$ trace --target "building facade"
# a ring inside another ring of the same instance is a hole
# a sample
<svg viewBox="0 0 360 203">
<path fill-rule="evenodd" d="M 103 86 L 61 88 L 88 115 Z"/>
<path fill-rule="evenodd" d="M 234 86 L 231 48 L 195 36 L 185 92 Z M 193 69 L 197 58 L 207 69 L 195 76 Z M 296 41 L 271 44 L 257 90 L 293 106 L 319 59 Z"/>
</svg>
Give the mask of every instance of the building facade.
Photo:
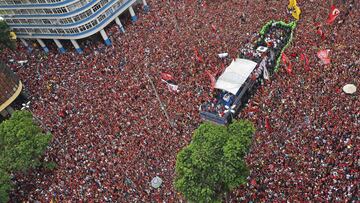
<svg viewBox="0 0 360 203">
<path fill-rule="evenodd" d="M 0 120 L 13 112 L 12 104 L 22 92 L 23 86 L 21 82 L 17 76 L 3 63 L 0 62 Z"/>
<path fill-rule="evenodd" d="M 66 51 L 59 40 L 70 40 L 78 53 L 83 53 L 76 40 L 88 37 L 96 33 L 100 33 L 106 45 L 112 45 L 104 29 L 107 25 L 114 20 L 123 33 L 125 30 L 118 16 L 128 10 L 130 13 L 133 23 L 138 19 L 134 11 L 133 6 L 138 0 L 0 0 L 0 15 L 13 30 L 25 46 L 31 51 L 31 48 L 26 39 L 32 39 L 36 40 L 46 53 L 49 51 L 43 39 L 52 39 L 62 54 Z M 148 6 L 145 0 L 139 0 L 144 4 L 144 10 L 148 11 Z"/>
</svg>

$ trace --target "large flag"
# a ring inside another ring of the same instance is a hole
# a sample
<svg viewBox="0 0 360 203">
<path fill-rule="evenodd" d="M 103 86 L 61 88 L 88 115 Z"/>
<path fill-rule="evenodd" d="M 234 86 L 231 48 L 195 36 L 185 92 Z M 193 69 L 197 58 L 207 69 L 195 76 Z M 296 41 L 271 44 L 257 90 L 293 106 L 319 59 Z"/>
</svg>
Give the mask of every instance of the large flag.
<svg viewBox="0 0 360 203">
<path fill-rule="evenodd" d="M 212 92 L 215 87 L 216 80 L 214 76 L 207 70 L 205 71 L 208 76 L 209 76 L 211 83 L 211 90 Z"/>
<path fill-rule="evenodd" d="M 179 92 L 178 87 L 178 85 L 170 83 L 167 83 L 167 86 L 170 92 L 173 92 L 178 93 Z"/>
<path fill-rule="evenodd" d="M 317 52 L 318 59 L 319 58 L 322 62 L 322 63 L 326 65 L 326 64 L 330 64 L 331 58 L 330 60 L 329 54 L 330 50 L 328 49 L 326 50 L 321 50 Z"/>
<path fill-rule="evenodd" d="M 286 71 L 290 74 L 292 74 L 292 66 L 291 62 L 287 56 L 286 57 L 285 53 L 282 53 L 282 54 L 281 58 L 286 67 Z"/>
<path fill-rule="evenodd" d="M 167 73 L 161 73 L 161 78 L 166 81 L 173 80 L 173 76 L 171 74 Z"/>
<path fill-rule="evenodd" d="M 301 10 L 297 5 L 297 4 L 296 0 L 289 0 L 289 2 L 288 9 L 291 10 L 292 10 L 291 13 L 293 17 L 297 20 L 301 19 L 300 18 Z"/>
<path fill-rule="evenodd" d="M 326 37 L 325 34 L 320 27 L 318 27 L 316 33 L 320 36 L 322 40 L 325 40 Z"/>
<path fill-rule="evenodd" d="M 306 55 L 302 53 L 301 52 L 300 59 L 302 61 L 304 61 L 304 68 L 306 71 L 310 71 L 309 62 L 309 61 Z"/>
<path fill-rule="evenodd" d="M 269 118 L 267 115 L 265 118 L 265 127 L 268 132 L 271 132 L 272 130 L 270 123 Z"/>
<path fill-rule="evenodd" d="M 194 47 L 194 51 L 195 55 L 196 58 L 199 62 L 204 63 L 204 62 L 197 49 L 195 48 L 197 47 Z"/>
<path fill-rule="evenodd" d="M 293 10 L 292 12 L 292 16 L 297 20 L 299 20 L 300 19 L 301 9 L 296 5 Z"/>
<path fill-rule="evenodd" d="M 215 25 L 213 23 L 211 26 L 213 32 L 216 33 L 217 31 L 217 29 Z"/>
<path fill-rule="evenodd" d="M 332 4 L 330 12 L 327 19 L 327 24 L 331 25 L 335 20 L 336 18 L 340 13 L 339 9 L 338 9 L 333 5 Z"/>
<path fill-rule="evenodd" d="M 288 10 L 289 9 L 291 9 L 297 5 L 297 4 L 296 0 L 289 0 Z"/>
<path fill-rule="evenodd" d="M 224 63 L 222 63 L 221 66 L 220 70 L 219 68 L 215 75 L 217 76 L 222 74 L 226 68 Z"/>
<path fill-rule="evenodd" d="M 173 76 L 171 74 L 167 73 L 161 73 L 161 80 L 166 83 L 167 87 L 170 92 L 174 92 L 178 93 L 178 91 L 179 93 L 178 86 L 174 80 Z"/>
</svg>

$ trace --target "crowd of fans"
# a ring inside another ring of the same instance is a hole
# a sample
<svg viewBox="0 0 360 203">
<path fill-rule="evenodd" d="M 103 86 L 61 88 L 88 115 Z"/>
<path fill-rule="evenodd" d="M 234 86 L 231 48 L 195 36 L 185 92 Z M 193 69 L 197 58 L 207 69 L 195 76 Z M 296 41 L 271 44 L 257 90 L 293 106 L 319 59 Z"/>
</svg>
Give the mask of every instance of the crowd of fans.
<svg viewBox="0 0 360 203">
<path fill-rule="evenodd" d="M 153 1 L 149 0 L 150 12 L 146 14 L 138 7 L 139 20 L 134 24 L 126 24 L 126 33 L 121 33 L 116 25 L 110 25 L 106 30 L 112 42 L 112 46 L 105 46 L 100 39 L 90 38 L 80 43 L 85 53 L 77 54 L 70 45 L 64 46 L 69 50 L 64 54 L 59 54 L 54 45 L 47 55 L 39 47 L 29 54 L 20 44 L 17 51 L 7 51 L 0 56 L 21 78 L 29 92 L 32 111 L 52 133 L 54 138 L 45 155 L 45 161 L 53 161 L 58 165 L 55 170 L 38 169 L 26 174 L 15 174 L 16 187 L 12 193 L 12 200 L 49 201 L 53 198 L 60 202 L 77 200 L 107 202 L 180 202 L 182 198 L 173 187 L 176 153 L 190 142 L 193 130 L 201 123 L 198 108 L 210 96 L 210 81 L 205 71 L 216 72 L 223 64 L 228 65 L 251 35 L 256 32 L 269 20 L 291 21 L 292 17 L 286 11 L 288 0 L 273 1 Z M 298 1 L 302 15 L 295 32 L 293 41 L 286 52 L 293 64 L 293 70 L 291 74 L 281 67 L 256 93 L 238 117 L 253 120 L 257 129 L 247 161 L 251 171 L 248 184 L 239 188 L 229 195 L 230 201 L 309 201 L 344 201 L 355 200 L 359 185 L 359 109 L 360 103 L 356 95 L 348 95 L 342 92 L 341 87 L 349 82 L 359 86 L 359 51 L 360 37 L 358 32 L 360 25 L 359 5 L 350 5 L 352 1 L 334 1 L 341 12 L 334 24 L 328 26 L 325 22 L 330 6 L 328 1 Z M 179 93 L 170 92 L 159 77 L 161 72 L 171 73 L 179 86 Z M 316 56 L 319 49 L 331 49 L 331 63 L 324 66 Z M 151 187 L 150 180 L 157 175 L 164 181 L 158 190 Z M 309 57 L 310 70 L 306 70 L 299 56 L 302 52 Z M 316 34 L 316 23 L 320 23 L 325 39 Z M 223 60 L 218 58 L 217 54 L 228 52 L 230 58 Z M 23 66 L 9 61 L 29 60 Z M 194 55 L 195 48 L 203 60 Z M 165 108 L 161 107 L 156 91 Z M 150 82 L 155 83 L 156 93 Z"/>
</svg>

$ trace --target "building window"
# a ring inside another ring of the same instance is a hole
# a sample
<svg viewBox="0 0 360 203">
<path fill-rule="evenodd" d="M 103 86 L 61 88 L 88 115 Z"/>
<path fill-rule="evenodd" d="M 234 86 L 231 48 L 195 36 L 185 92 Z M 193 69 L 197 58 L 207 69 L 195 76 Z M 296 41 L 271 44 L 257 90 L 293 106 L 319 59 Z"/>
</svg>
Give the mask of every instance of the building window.
<svg viewBox="0 0 360 203">
<path fill-rule="evenodd" d="M 43 24 L 52 24 L 49 19 L 43 19 L 42 22 L 43 20 Z"/>
<path fill-rule="evenodd" d="M 101 8 L 101 7 L 100 3 L 98 3 L 92 7 L 93 11 L 94 12 L 95 12 Z"/>
<path fill-rule="evenodd" d="M 44 12 L 47 14 L 53 14 L 53 13 L 52 9 L 44 9 Z"/>
<path fill-rule="evenodd" d="M 100 22 L 106 17 L 105 14 L 100 15 L 98 18 L 99 23 Z"/>
<path fill-rule="evenodd" d="M 87 28 L 83 25 L 79 27 L 80 32 L 87 30 L 85 29 Z"/>
</svg>

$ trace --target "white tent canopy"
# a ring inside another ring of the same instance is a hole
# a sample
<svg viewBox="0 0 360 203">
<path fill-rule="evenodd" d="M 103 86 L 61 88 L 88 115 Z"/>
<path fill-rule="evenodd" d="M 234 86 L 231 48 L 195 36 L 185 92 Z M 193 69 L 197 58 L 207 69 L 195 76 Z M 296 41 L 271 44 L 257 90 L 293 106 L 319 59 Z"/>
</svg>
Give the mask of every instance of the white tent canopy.
<svg viewBox="0 0 360 203">
<path fill-rule="evenodd" d="M 250 60 L 237 58 L 236 60 L 233 60 L 231 64 L 227 67 L 223 73 L 218 79 L 215 84 L 215 88 L 227 91 L 235 95 L 241 87 L 245 82 L 255 68 L 257 64 L 256 62 Z"/>
<path fill-rule="evenodd" d="M 355 85 L 353 84 L 347 84 L 343 87 L 343 91 L 348 94 L 352 94 L 356 92 L 357 89 Z"/>
</svg>

